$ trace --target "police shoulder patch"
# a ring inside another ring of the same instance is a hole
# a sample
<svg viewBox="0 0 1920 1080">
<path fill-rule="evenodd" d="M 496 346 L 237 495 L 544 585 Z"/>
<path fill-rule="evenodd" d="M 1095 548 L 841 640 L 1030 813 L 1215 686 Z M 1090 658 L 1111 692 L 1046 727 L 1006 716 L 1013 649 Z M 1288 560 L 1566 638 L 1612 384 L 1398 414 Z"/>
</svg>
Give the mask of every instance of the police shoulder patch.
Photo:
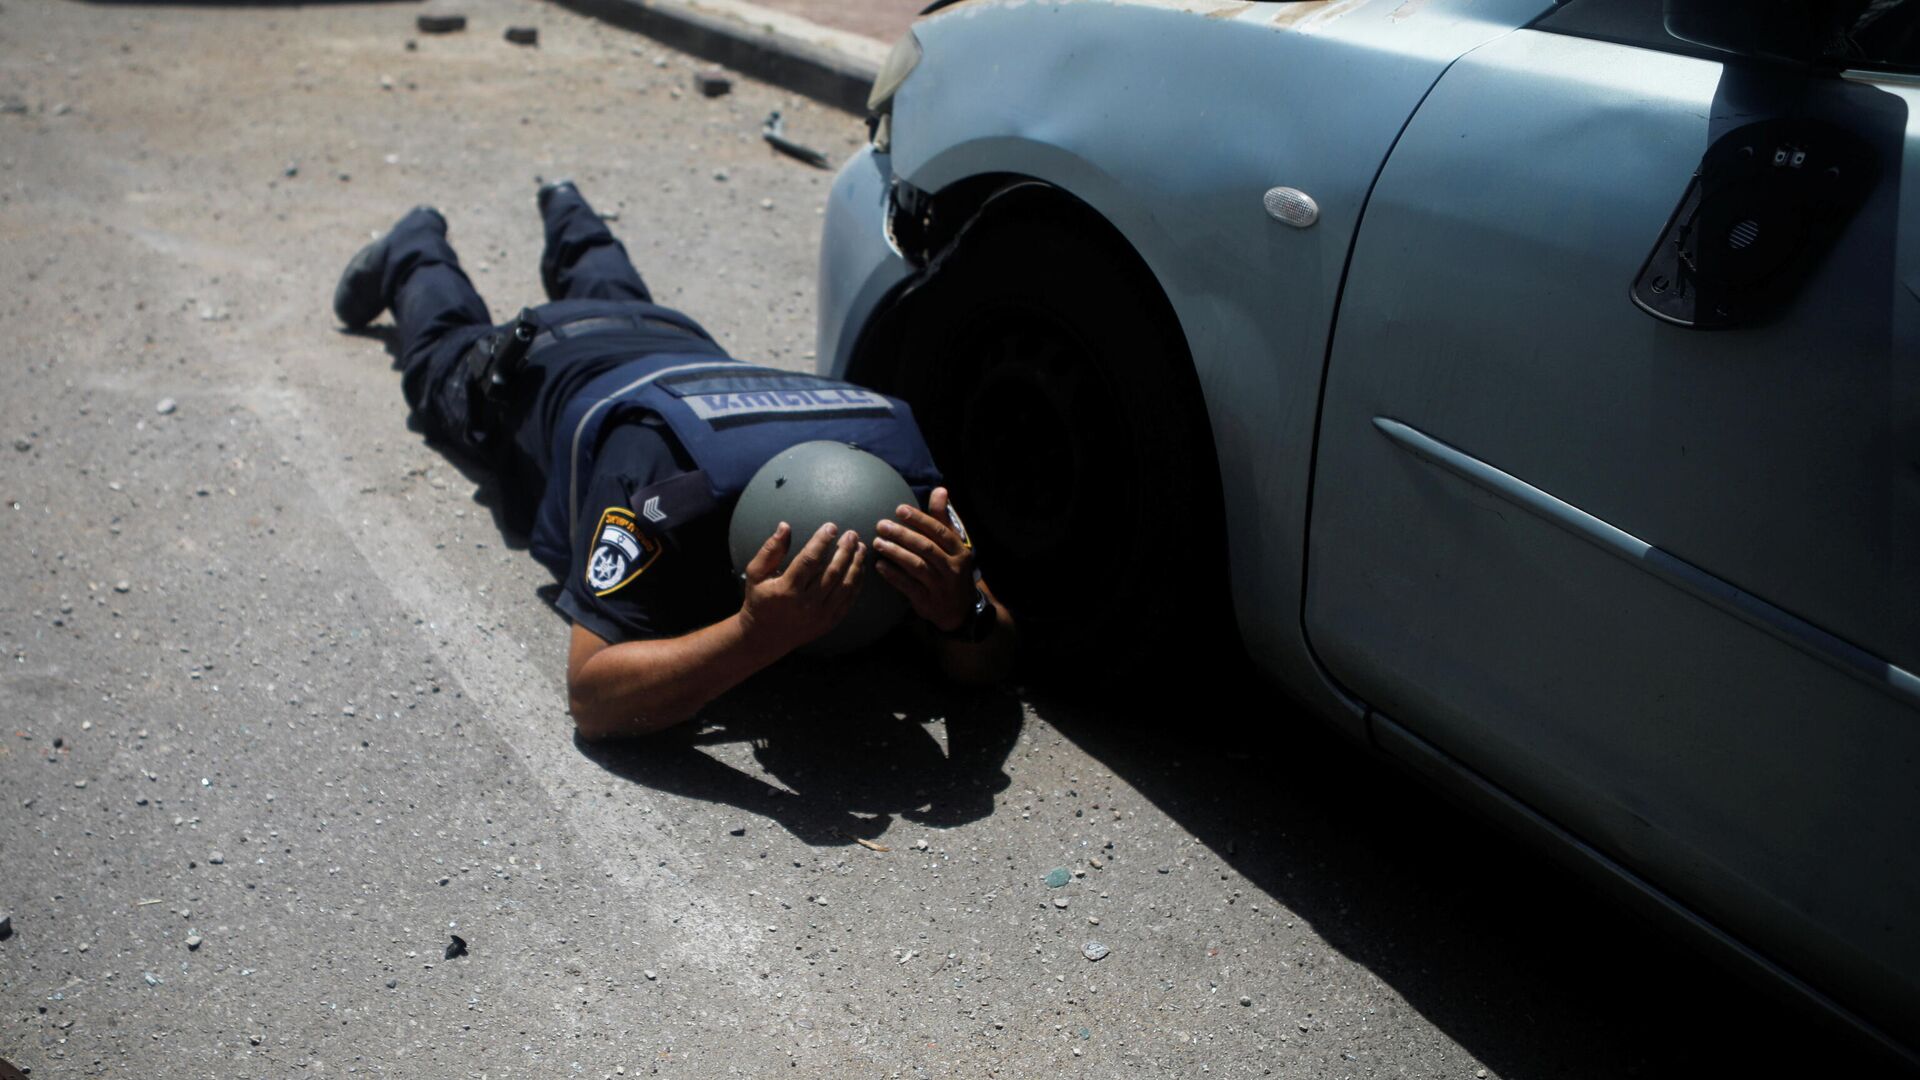
<svg viewBox="0 0 1920 1080">
<path fill-rule="evenodd" d="M 622 505 L 604 509 L 594 533 L 595 539 L 585 570 L 585 583 L 595 596 L 606 596 L 622 588 L 647 569 L 663 550 L 660 543 L 638 530 L 633 510 Z"/>
</svg>

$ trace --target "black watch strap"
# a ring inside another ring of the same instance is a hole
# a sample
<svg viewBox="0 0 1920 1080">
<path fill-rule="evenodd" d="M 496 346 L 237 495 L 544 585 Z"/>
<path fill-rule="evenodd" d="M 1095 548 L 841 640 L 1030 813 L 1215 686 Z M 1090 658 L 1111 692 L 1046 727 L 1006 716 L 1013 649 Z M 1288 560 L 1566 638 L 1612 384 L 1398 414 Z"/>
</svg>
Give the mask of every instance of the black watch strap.
<svg viewBox="0 0 1920 1080">
<path fill-rule="evenodd" d="M 976 598 L 974 606 L 962 624 L 950 631 L 943 632 L 946 637 L 969 643 L 980 643 L 992 634 L 997 618 L 995 608 L 985 592 L 975 584 Z"/>
</svg>

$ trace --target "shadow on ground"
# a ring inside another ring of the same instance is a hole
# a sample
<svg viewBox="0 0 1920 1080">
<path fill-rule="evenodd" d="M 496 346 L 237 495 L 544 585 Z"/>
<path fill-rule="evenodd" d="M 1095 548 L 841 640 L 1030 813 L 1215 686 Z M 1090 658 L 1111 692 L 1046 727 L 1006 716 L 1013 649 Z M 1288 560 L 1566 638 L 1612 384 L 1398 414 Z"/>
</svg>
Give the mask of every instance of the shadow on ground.
<svg viewBox="0 0 1920 1080">
<path fill-rule="evenodd" d="M 698 725 L 635 742 L 608 744 L 577 742 L 583 753 L 616 775 L 661 791 L 722 804 L 777 822 L 808 845 L 845 845 L 881 836 L 897 817 L 930 827 L 951 828 L 984 818 L 993 811 L 994 795 L 1010 784 L 1004 766 L 1024 722 L 1020 702 L 1004 689 L 944 685 L 910 641 L 897 640 L 857 656 L 830 661 L 798 659 L 775 666 L 707 707 Z M 714 750 L 726 744 L 747 744 L 758 767 L 784 785 L 784 790 L 724 761 Z"/>
<path fill-rule="evenodd" d="M 1051 685 L 1032 690 L 1032 709 L 1211 848 L 1240 874 L 1303 918 L 1348 960 L 1365 966 L 1429 1020 L 1505 1077 L 1901 1075 L 1900 1065 L 1825 1017 L 1713 965 L 1683 943 L 1596 896 L 1585 882 L 1495 826 L 1432 794 L 1391 763 L 1329 731 L 1271 688 L 1243 661 L 1212 672 L 1186 672 L 1179 691 L 1151 693 L 1138 686 L 1101 694 Z M 1390 1062 L 1365 1063 L 1395 1074 Z"/>
</svg>

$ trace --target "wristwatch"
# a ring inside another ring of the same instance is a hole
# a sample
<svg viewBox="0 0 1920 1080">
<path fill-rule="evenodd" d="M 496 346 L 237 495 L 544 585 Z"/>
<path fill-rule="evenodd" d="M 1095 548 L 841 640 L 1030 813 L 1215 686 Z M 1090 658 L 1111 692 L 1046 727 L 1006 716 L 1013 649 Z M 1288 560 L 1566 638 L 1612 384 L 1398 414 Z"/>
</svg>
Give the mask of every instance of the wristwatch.
<svg viewBox="0 0 1920 1080">
<path fill-rule="evenodd" d="M 970 643 L 980 643 L 990 636 L 996 624 L 995 608 L 985 592 L 976 584 L 975 589 L 976 597 L 974 605 L 961 625 L 949 631 L 943 631 L 943 635 L 954 640 Z"/>
</svg>

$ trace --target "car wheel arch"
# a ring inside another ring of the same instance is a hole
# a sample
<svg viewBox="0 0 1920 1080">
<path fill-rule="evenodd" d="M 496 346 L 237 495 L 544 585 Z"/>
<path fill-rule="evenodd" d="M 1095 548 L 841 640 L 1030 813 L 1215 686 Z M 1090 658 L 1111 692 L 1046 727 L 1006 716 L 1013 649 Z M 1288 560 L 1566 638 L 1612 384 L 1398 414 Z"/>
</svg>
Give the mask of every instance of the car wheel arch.
<svg viewBox="0 0 1920 1080">
<path fill-rule="evenodd" d="M 916 271 L 893 288 L 861 329 L 849 354 L 846 372 L 854 381 L 896 391 L 904 383 L 901 342 L 904 321 L 915 319 L 917 298 L 953 266 L 967 267 L 969 238 L 1022 216 L 1042 215 L 1052 223 L 1070 219 L 1075 249 L 1103 266 L 1118 267 L 1164 332 L 1164 369 L 1178 383 L 1184 403 L 1170 403 L 1169 409 L 1187 408 L 1193 436 L 1183 441 L 1202 463 L 1199 473 L 1211 489 L 1207 522 L 1195 524 L 1193 537 L 1209 536 L 1219 549 L 1206 554 L 1205 561 L 1220 568 L 1218 589 L 1223 628 L 1237 632 L 1226 613 L 1229 582 L 1221 482 L 1211 408 L 1201 385 L 1188 336 L 1171 299 L 1143 255 L 1128 240 L 1124 233 L 1091 205 L 1057 183 L 1017 173 L 987 173 L 965 177 L 928 196 L 908 191 L 905 202 L 925 198 L 926 220 L 899 228 L 892 234 Z M 896 192 L 895 214 L 903 212 Z"/>
</svg>

